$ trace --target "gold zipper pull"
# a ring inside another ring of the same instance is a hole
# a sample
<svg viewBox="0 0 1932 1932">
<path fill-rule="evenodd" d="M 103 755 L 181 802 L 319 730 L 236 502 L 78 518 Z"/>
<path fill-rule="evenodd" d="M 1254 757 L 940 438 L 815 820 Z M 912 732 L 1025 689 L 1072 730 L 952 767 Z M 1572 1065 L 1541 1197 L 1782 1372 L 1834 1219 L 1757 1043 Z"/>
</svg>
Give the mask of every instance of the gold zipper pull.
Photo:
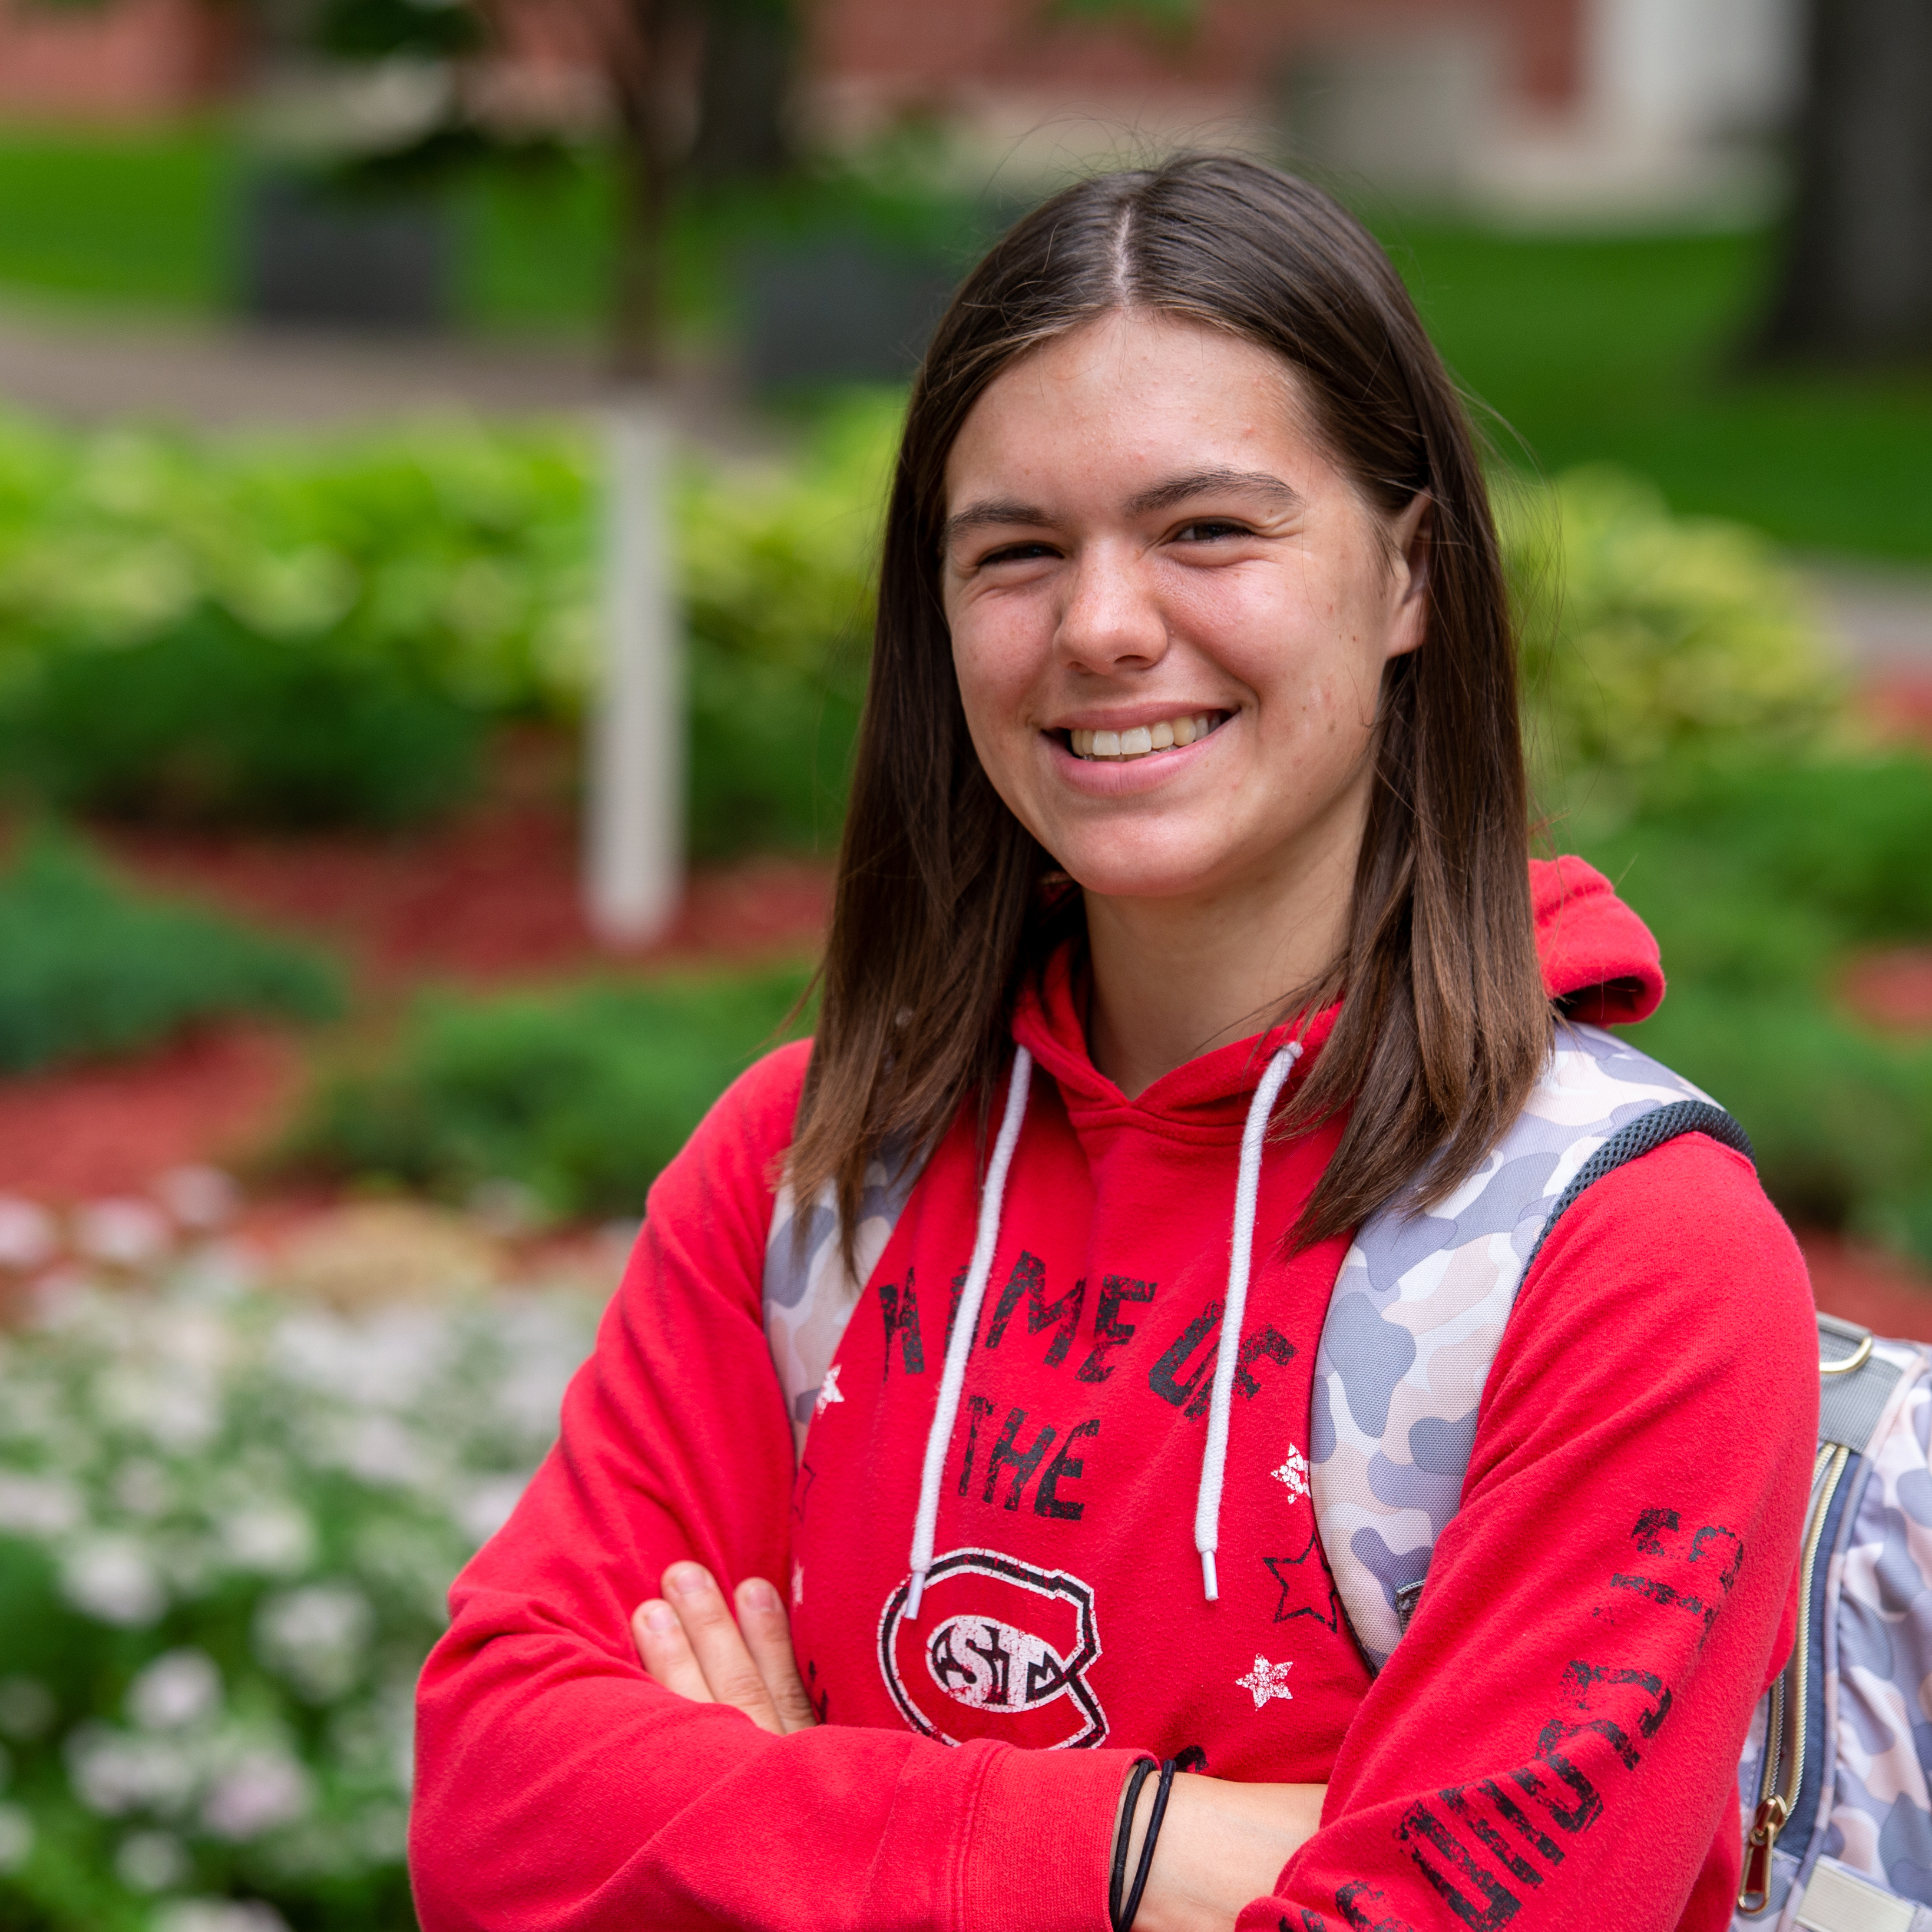
<svg viewBox="0 0 1932 1932">
<path fill-rule="evenodd" d="M 1775 1794 L 1765 1798 L 1757 1807 L 1746 1842 L 1738 1904 L 1739 1910 L 1748 1917 L 1762 1913 L 1769 1904 L 1772 1874 L 1772 1856 L 1775 1842 L 1790 1814 L 1785 1798 Z"/>
</svg>

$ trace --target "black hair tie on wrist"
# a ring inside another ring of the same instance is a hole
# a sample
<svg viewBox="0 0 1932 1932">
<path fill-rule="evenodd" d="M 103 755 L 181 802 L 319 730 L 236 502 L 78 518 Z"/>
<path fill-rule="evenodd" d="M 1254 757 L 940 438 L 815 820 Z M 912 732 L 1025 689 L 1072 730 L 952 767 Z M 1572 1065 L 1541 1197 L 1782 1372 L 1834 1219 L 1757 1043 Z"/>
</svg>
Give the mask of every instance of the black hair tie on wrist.
<svg viewBox="0 0 1932 1932">
<path fill-rule="evenodd" d="M 1161 1763 L 1157 1787 L 1132 1886 L 1124 1903 L 1116 1912 L 1114 1921 L 1114 1932 L 1130 1932 L 1150 1872 L 1154 1852 L 1177 1769 L 1177 1761 L 1171 1758 Z M 1121 1846 L 1116 1849 L 1116 1869 L 1124 1863 L 1125 1826 Z M 1138 1784 L 1130 1799 L 1125 1826 L 1130 1826 L 1132 1803 L 1138 1799 Z"/>
<path fill-rule="evenodd" d="M 1123 1892 L 1126 1878 L 1126 1862 L 1136 1809 L 1142 1786 L 1156 1767 L 1150 1759 L 1138 1760 L 1132 1769 L 1114 1840 L 1108 1898 L 1110 1923 L 1114 1932 L 1127 1932 L 1130 1921 L 1124 1922 L 1120 1916 Z"/>
</svg>

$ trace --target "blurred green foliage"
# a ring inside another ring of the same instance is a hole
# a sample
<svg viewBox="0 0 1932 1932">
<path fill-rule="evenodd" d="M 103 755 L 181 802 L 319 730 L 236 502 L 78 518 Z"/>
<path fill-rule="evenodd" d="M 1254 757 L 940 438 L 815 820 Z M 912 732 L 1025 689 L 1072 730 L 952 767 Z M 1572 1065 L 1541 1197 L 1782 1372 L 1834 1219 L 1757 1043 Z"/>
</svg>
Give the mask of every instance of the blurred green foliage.
<svg viewBox="0 0 1932 1932">
<path fill-rule="evenodd" d="M 1797 548 L 1932 561 L 1932 499 L 1922 486 L 1923 452 L 1932 434 L 1932 382 L 1922 371 L 1754 370 L 1741 358 L 1772 270 L 1771 232 L 1568 235 L 1506 232 L 1410 218 L 1366 210 L 1414 291 L 1430 328 L 1458 374 L 1549 470 L 1606 460 L 1655 478 L 1674 510 L 1734 517 Z M 218 310 L 232 285 L 232 211 L 244 164 L 236 134 L 210 128 L 133 134 L 0 129 L 0 289 L 107 304 Z M 937 158 L 908 148 L 766 186 L 692 198 L 676 216 L 668 248 L 673 328 L 687 340 L 714 343 L 734 326 L 734 258 L 764 238 L 856 225 L 963 265 L 1002 212 L 945 187 Z M 480 170 L 458 194 L 464 316 L 475 326 L 593 332 L 608 309 L 614 202 L 608 156 L 592 149 L 548 170 Z"/>
<path fill-rule="evenodd" d="M 1599 465 L 1566 472 L 1546 487 L 1498 477 L 1498 517 L 1521 632 L 1526 746 L 1546 808 L 1586 800 L 1601 811 L 1646 780 L 1712 756 L 1773 756 L 1818 745 L 1840 718 L 1843 682 L 1822 648 L 1820 627 L 1802 586 L 1759 532 L 1720 520 L 1674 518 L 1655 488 L 1627 472 Z"/>
<path fill-rule="evenodd" d="M 863 696 L 874 613 L 874 556 L 902 407 L 897 393 L 860 392 L 823 416 L 797 464 L 752 475 L 704 469 L 692 472 L 681 505 L 682 557 L 688 646 L 692 844 L 700 855 L 757 848 L 836 846 L 847 769 Z"/>
<path fill-rule="evenodd" d="M 56 806 L 163 821 L 299 827 L 345 823 L 392 827 L 428 818 L 467 795 L 475 781 L 482 718 L 415 682 L 381 658 L 364 663 L 261 638 L 218 608 L 199 608 L 133 649 L 50 655 L 29 687 L 0 712 L 0 767 L 8 773 L 7 790 Z"/>
<path fill-rule="evenodd" d="M 1837 997 L 1834 981 L 1854 948 L 1932 936 L 1932 759 L 1904 754 L 1737 770 L 1684 766 L 1654 783 L 1646 807 L 1618 830 L 1582 842 L 1585 855 L 1610 875 L 1658 936 L 1671 989 L 1658 1016 L 1634 1032 L 1642 1047 L 1712 1092 L 1752 1134 L 1766 1186 L 1788 1216 L 1800 1223 L 1845 1225 L 1932 1260 L 1932 1045 L 1887 1038 L 1856 1021 Z"/>
<path fill-rule="evenodd" d="M 425 998 L 395 1038 L 368 1058 L 325 1075 L 288 1149 L 288 1159 L 306 1169 L 426 1189 L 458 1200 L 490 1184 L 512 1183 L 549 1216 L 640 1216 L 650 1181 L 670 1160 L 726 1084 L 778 1036 L 807 979 L 801 968 L 719 972 L 700 979 L 588 985 L 553 992 Z"/>
<path fill-rule="evenodd" d="M 339 436 L 196 439 L 148 428 L 78 433 L 0 418 L 0 798 L 178 818 L 295 824 L 408 823 L 459 803 L 472 784 L 479 738 L 494 721 L 576 714 L 596 664 L 597 450 L 581 430 L 452 422 Z M 862 392 L 824 412 L 793 460 L 755 466 L 688 465 L 676 503 L 690 656 L 693 843 L 700 853 L 811 843 L 832 829 L 862 682 L 872 548 L 898 400 Z"/>
<path fill-rule="evenodd" d="M 1654 479 L 1675 512 L 1735 518 L 1792 548 L 1932 562 L 1932 494 L 1924 485 L 1924 452 L 1932 442 L 1932 373 L 1907 368 L 1752 368 L 1743 352 L 1760 316 L 1774 262 L 1775 232 L 1562 235 L 1501 232 L 1396 219 L 1370 212 L 1452 370 L 1496 418 L 1498 444 L 1510 461 L 1532 460 L 1548 472 L 1606 461 Z"/>
<path fill-rule="evenodd" d="M 0 418 L 0 677 L 17 684 L 43 653 L 126 651 L 149 642 L 202 609 L 214 608 L 262 639 L 333 654 L 349 663 L 382 662 L 458 701 L 492 709 L 538 709 L 580 688 L 591 647 L 592 558 L 586 521 L 593 478 L 583 438 L 566 429 L 482 424 L 456 419 L 398 430 L 202 438 L 131 424 L 78 433 L 16 416 Z"/>
<path fill-rule="evenodd" d="M 192 905 L 171 902 L 127 887 L 71 836 L 43 828 L 26 836 L 0 880 L 0 1073 L 20 1074 L 54 1063 L 127 1053 L 159 1043 L 198 1020 L 244 1013 L 316 1021 L 336 1016 L 344 1005 L 341 976 L 328 960 L 309 949 L 260 934 Z"/>
</svg>

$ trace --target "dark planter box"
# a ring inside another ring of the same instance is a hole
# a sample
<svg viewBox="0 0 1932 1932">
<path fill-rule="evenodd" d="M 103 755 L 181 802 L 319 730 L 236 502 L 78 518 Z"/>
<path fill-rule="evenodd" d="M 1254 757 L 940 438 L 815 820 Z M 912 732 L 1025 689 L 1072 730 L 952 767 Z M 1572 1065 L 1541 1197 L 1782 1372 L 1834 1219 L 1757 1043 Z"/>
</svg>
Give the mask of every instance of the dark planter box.
<svg viewBox="0 0 1932 1932">
<path fill-rule="evenodd" d="M 452 318 L 454 247 L 448 211 L 434 201 L 352 194 L 304 177 L 271 176 L 256 180 L 245 190 L 242 219 L 242 300 L 244 314 L 272 324 L 385 332 L 427 332 L 445 327 Z"/>
<path fill-rule="evenodd" d="M 893 380 L 914 369 L 958 278 L 956 270 L 928 259 L 891 251 L 865 238 L 848 235 L 748 253 L 741 266 L 747 310 L 746 373 L 754 385 L 768 387 L 815 381 Z"/>
</svg>

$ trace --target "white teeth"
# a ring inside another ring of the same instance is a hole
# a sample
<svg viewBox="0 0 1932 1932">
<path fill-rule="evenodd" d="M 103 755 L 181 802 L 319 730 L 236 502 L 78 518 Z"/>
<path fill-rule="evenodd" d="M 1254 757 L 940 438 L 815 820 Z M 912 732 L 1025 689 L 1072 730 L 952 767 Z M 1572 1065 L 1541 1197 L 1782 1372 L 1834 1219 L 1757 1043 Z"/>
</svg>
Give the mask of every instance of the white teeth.
<svg viewBox="0 0 1932 1932">
<path fill-rule="evenodd" d="M 1227 714 L 1208 712 L 1163 720 L 1150 727 L 1136 727 L 1122 730 L 1070 729 L 1069 739 L 1072 753 L 1083 758 L 1130 759 L 1147 755 L 1152 752 L 1190 746 L 1209 734 Z"/>
</svg>

